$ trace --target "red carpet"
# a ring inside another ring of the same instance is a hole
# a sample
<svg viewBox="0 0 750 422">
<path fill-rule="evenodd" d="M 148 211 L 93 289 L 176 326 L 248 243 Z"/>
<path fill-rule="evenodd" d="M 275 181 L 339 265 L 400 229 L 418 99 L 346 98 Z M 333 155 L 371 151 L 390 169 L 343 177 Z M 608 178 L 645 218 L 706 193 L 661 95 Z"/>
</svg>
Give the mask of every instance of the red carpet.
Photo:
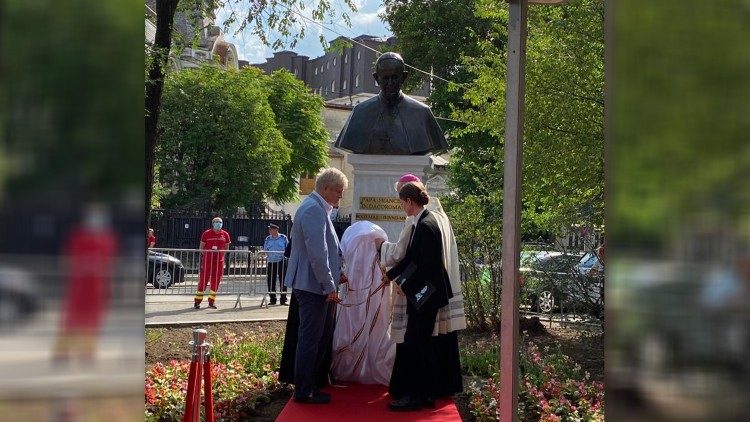
<svg viewBox="0 0 750 422">
<path fill-rule="evenodd" d="M 388 394 L 386 386 L 378 385 L 365 385 L 353 383 L 340 387 L 329 387 L 323 390 L 332 395 L 331 404 L 299 404 L 290 399 L 275 422 L 291 422 L 320 421 L 331 422 L 340 421 L 353 422 L 400 422 L 429 421 L 460 422 L 461 419 L 455 404 L 452 399 L 444 399 L 438 400 L 436 409 L 425 409 L 414 412 L 395 412 L 389 411 L 387 405 L 392 399 Z"/>
</svg>

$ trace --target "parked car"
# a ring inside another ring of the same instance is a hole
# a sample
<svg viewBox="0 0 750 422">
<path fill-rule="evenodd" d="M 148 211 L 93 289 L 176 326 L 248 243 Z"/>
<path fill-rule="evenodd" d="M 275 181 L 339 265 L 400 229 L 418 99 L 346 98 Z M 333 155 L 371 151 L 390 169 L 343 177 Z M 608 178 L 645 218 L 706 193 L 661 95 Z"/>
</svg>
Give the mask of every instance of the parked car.
<svg viewBox="0 0 750 422">
<path fill-rule="evenodd" d="M 167 288 L 171 286 L 175 283 L 179 283 L 184 282 L 185 272 L 185 267 L 179 259 L 167 254 L 148 250 L 148 258 L 147 277 L 146 284 L 151 283 L 154 288 Z"/>
<path fill-rule="evenodd" d="M 0 331 L 5 331 L 10 329 L 25 321 L 39 309 L 39 302 L 38 298 L 40 293 L 37 288 L 36 284 L 30 274 L 19 269 L 0 265 Z"/>
<path fill-rule="evenodd" d="M 603 272 L 603 265 L 596 253 L 592 252 L 587 252 L 581 259 L 575 267 L 578 273 L 585 276 L 593 276 L 599 273 Z"/>
<path fill-rule="evenodd" d="M 562 306 L 567 309 L 581 311 L 599 317 L 603 314 L 603 278 L 600 272 L 592 270 L 591 256 L 572 253 L 565 253 L 553 251 L 524 251 L 521 253 L 520 276 L 522 288 L 522 296 L 531 306 L 532 311 L 548 313 Z"/>
</svg>

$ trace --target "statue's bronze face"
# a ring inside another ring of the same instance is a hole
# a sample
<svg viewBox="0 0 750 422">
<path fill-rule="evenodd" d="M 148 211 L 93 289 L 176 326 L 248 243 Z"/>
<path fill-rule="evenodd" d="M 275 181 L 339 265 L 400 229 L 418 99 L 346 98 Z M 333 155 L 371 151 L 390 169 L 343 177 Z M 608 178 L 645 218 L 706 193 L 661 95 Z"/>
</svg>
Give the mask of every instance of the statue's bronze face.
<svg viewBox="0 0 750 422">
<path fill-rule="evenodd" d="M 403 64 L 397 60 L 389 59 L 380 63 L 378 67 L 377 72 L 373 75 L 378 83 L 382 94 L 389 103 L 395 103 L 399 98 L 400 91 L 406 77 L 406 73 L 404 70 Z"/>
</svg>

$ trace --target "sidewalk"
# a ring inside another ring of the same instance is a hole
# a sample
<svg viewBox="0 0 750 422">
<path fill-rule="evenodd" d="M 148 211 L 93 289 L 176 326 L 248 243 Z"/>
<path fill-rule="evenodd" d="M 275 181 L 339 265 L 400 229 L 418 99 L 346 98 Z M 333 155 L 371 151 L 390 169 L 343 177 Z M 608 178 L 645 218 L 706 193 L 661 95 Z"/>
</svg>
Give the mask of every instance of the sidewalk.
<svg viewBox="0 0 750 422">
<path fill-rule="evenodd" d="M 241 296 L 241 304 L 236 307 L 237 295 L 223 296 L 218 296 L 216 302 L 217 309 L 208 308 L 208 303 L 205 298 L 199 310 L 193 308 L 193 295 L 145 295 L 145 326 L 176 325 L 190 325 L 214 322 L 238 322 L 280 320 L 286 320 L 289 310 L 288 306 L 275 305 L 268 307 L 261 307 L 262 296 L 251 296 L 245 295 Z"/>
</svg>

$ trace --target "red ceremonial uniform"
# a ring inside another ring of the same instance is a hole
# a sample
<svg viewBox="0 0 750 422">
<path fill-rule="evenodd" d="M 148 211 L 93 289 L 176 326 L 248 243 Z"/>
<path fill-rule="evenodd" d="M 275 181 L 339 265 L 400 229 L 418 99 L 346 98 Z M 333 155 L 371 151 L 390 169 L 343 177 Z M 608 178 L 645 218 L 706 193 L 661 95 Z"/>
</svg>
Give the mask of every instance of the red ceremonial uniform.
<svg viewBox="0 0 750 422">
<path fill-rule="evenodd" d="M 200 304 L 203 298 L 203 293 L 208 283 L 210 283 L 210 289 L 208 301 L 211 305 L 214 301 L 223 273 L 225 249 L 227 250 L 231 241 L 229 233 L 223 230 L 216 232 L 212 229 L 208 229 L 201 235 L 201 241 L 204 244 L 203 249 L 204 251 L 201 259 L 200 278 L 197 292 L 195 298 L 195 303 Z"/>
<path fill-rule="evenodd" d="M 149 235 L 148 238 L 147 243 L 147 247 L 151 247 L 152 242 L 153 243 L 155 247 L 156 239 L 157 238 L 153 235 Z"/>
</svg>

